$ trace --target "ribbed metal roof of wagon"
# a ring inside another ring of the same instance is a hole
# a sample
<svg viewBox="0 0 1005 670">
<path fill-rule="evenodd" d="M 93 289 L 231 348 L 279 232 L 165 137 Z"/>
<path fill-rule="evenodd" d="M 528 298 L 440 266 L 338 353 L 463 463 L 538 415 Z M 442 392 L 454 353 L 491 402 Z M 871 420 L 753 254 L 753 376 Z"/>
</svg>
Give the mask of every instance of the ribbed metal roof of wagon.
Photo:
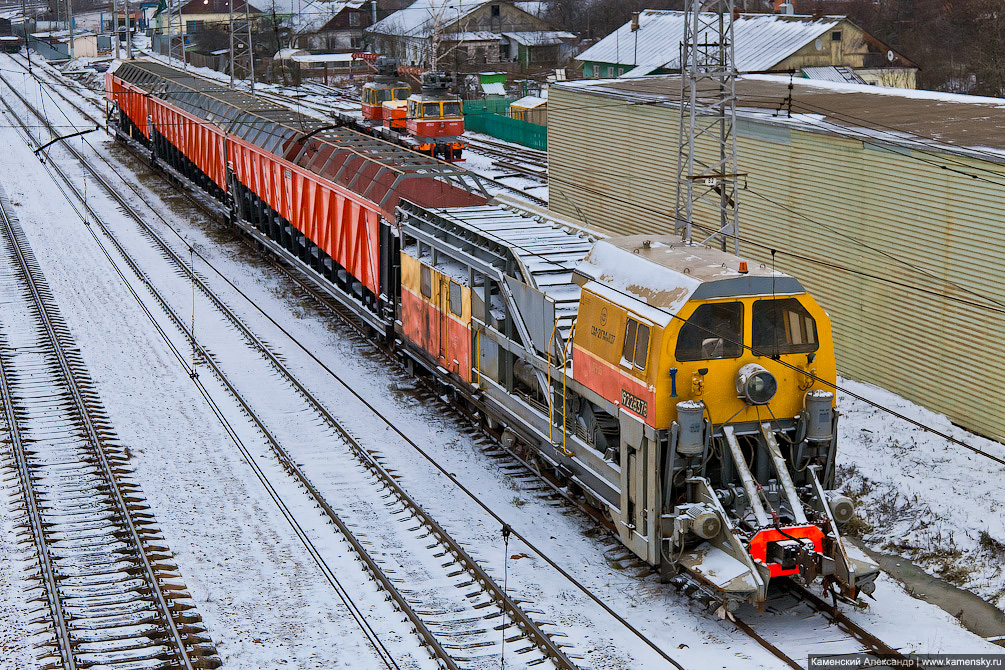
<svg viewBox="0 0 1005 670">
<path fill-rule="evenodd" d="M 221 83 L 156 62 L 142 61 L 123 62 L 114 72 L 116 76 L 135 85 L 193 115 L 202 118 L 251 143 L 334 181 L 380 205 L 390 219 L 400 196 L 427 206 L 458 206 L 482 204 L 489 199 L 478 176 L 453 164 L 440 161 L 377 138 L 298 113 L 286 107 L 231 88 Z"/>
<path fill-rule="evenodd" d="M 488 205 L 471 207 L 455 207 L 429 210 L 415 208 L 404 202 L 402 208 L 410 225 L 428 235 L 435 236 L 463 254 L 473 256 L 505 273 L 520 278 L 524 283 L 545 293 L 554 303 L 558 332 L 564 342 L 568 337 L 578 309 L 581 288 L 572 279 L 573 271 L 603 235 L 582 228 L 546 211 L 533 211 L 526 204 L 499 199 Z"/>
</svg>

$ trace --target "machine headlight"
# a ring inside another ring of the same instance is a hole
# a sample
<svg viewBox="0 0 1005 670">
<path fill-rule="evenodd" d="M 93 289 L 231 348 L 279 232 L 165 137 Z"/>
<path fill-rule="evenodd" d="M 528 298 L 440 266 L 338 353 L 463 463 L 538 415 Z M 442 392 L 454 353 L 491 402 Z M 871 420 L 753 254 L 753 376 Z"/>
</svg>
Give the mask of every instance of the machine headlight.
<svg viewBox="0 0 1005 670">
<path fill-rule="evenodd" d="M 760 365 L 754 364 L 748 364 L 739 369 L 736 380 L 737 395 L 750 403 L 759 405 L 766 404 L 773 398 L 777 391 L 777 382 L 774 376 Z"/>
</svg>

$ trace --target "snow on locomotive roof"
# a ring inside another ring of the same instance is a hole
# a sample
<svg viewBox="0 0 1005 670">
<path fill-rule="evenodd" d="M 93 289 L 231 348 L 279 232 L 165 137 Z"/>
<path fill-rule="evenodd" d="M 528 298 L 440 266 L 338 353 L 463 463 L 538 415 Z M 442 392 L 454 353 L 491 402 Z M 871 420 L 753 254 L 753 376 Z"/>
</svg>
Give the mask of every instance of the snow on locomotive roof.
<svg viewBox="0 0 1005 670">
<path fill-rule="evenodd" d="M 662 316 L 653 319 L 665 323 L 667 316 L 675 313 L 689 300 L 761 295 L 788 295 L 804 293 L 805 289 L 794 277 L 775 271 L 720 250 L 697 244 L 684 244 L 675 236 L 634 235 L 598 241 L 575 271 L 581 284 L 590 281 L 620 294 L 627 295 L 663 312 Z M 748 270 L 741 273 L 740 263 L 746 263 Z"/>
</svg>

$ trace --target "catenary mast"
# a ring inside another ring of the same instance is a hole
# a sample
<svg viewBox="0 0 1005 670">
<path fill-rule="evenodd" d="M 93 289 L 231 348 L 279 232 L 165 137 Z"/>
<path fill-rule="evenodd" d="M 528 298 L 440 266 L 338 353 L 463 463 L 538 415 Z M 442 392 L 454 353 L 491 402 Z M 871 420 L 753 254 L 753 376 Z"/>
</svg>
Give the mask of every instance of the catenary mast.
<svg viewBox="0 0 1005 670">
<path fill-rule="evenodd" d="M 688 0 L 685 11 L 684 39 L 681 45 L 681 92 L 675 230 L 690 242 L 693 238 L 693 229 L 698 228 L 697 240 L 706 245 L 717 239 L 722 250 L 739 253 L 738 235 L 737 164 L 735 133 L 736 108 L 733 36 L 734 0 Z"/>
</svg>

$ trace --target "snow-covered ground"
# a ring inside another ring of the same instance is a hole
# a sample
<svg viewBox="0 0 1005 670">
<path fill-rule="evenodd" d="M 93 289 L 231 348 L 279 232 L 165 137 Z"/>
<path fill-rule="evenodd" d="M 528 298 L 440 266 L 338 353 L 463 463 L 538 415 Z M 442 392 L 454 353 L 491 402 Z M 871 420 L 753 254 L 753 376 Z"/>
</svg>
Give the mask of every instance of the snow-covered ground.
<svg viewBox="0 0 1005 670">
<path fill-rule="evenodd" d="M 26 233 L 123 443 L 129 445 L 141 485 L 227 667 L 378 667 L 341 605 L 278 510 L 101 255 L 88 234 L 9 123 L 0 129 L 0 142 L 8 148 L 0 168 L 0 180 L 17 207 Z M 664 667 L 665 663 L 622 630 L 524 546 L 512 541 L 505 554 L 500 529 L 417 454 L 263 316 L 271 317 L 492 508 L 688 668 L 785 667 L 727 623 L 697 611 L 648 573 L 625 568 L 607 559 L 618 553 L 583 514 L 552 504 L 498 470 L 498 461 L 484 455 L 477 437 L 438 403 L 422 403 L 398 370 L 353 333 L 313 307 L 246 247 L 184 208 L 172 206 L 169 188 L 145 178 L 141 187 L 150 199 L 166 194 L 158 208 L 211 265 L 199 268 L 263 338 L 282 350 L 290 366 L 356 436 L 383 454 L 407 490 L 498 575 L 507 556 L 509 589 L 533 602 L 596 667 L 623 668 Z M 862 495 L 874 542 L 903 534 L 919 544 L 951 538 L 977 556 L 983 549 L 980 530 L 1005 541 L 992 484 L 1002 473 L 968 452 L 930 439 L 843 397 L 841 464 L 852 491 L 873 487 Z M 916 652 L 1000 651 L 964 630 L 943 611 L 910 597 L 897 583 L 882 577 L 872 608 L 853 616 L 888 643 Z M 32 667 L 25 635 L 30 617 L 18 563 L 11 511 L 0 504 L 0 598 L 13 605 L 0 614 L 0 669 Z M 852 389 L 949 431 L 948 423 L 879 390 L 849 383 Z M 383 598 L 372 594 L 364 606 L 405 655 L 411 641 L 383 611 Z M 880 515 L 889 500 L 912 500 L 917 495 L 925 511 Z M 214 268 L 231 279 L 251 300 L 246 300 L 214 276 Z M 6 465 L 0 465 L 0 486 L 7 495 L 13 488 Z M 998 576 L 989 557 L 983 578 L 990 584 Z M 92 135 L 87 141 L 109 153 L 108 141 Z M 358 567 L 348 559 L 339 570 L 358 575 Z M 287 483 L 281 490 L 294 497 L 297 489 Z M 425 667 L 414 657 L 404 665 Z"/>
<path fill-rule="evenodd" d="M 869 545 L 877 549 L 908 556 L 931 573 L 976 593 L 1001 609 L 1005 609 L 1005 502 L 1001 496 L 1005 466 L 910 424 L 844 394 L 839 394 L 841 456 L 839 462 L 839 484 L 858 504 L 862 524 L 856 529 Z M 928 411 L 878 387 L 844 380 L 842 387 L 1002 459 L 1005 455 L 1004 445 L 969 433 L 951 423 L 945 416 Z"/>
</svg>

